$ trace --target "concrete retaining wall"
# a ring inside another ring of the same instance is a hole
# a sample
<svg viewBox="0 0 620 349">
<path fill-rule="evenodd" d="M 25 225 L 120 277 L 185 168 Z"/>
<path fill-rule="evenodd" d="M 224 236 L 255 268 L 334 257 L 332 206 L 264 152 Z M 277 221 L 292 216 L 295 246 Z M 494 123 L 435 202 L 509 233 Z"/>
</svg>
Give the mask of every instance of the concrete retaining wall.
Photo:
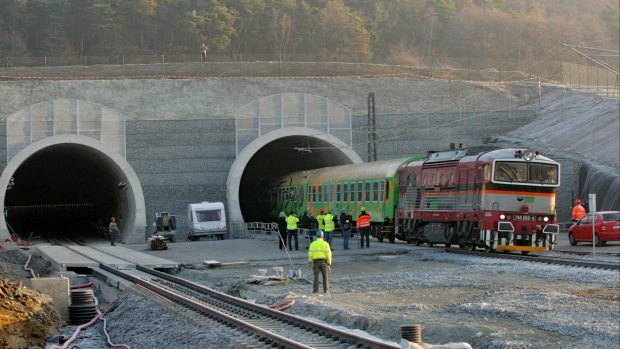
<svg viewBox="0 0 620 349">
<path fill-rule="evenodd" d="M 219 201 L 226 202 L 226 181 L 229 169 L 235 158 L 235 143 L 234 120 L 228 119 L 204 119 L 202 120 L 148 120 L 127 122 L 127 159 L 139 177 L 145 197 L 147 220 L 147 233 L 153 233 L 154 212 L 165 211 L 177 214 L 178 239 L 185 239 L 187 230 L 186 219 L 187 204 L 205 201 Z"/>
</svg>

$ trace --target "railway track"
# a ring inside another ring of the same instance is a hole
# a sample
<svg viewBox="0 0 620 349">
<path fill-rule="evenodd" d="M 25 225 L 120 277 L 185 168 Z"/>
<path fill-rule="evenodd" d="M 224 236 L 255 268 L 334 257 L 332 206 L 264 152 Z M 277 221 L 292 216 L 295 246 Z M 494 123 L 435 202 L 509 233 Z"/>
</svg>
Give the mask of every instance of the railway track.
<svg viewBox="0 0 620 349">
<path fill-rule="evenodd" d="M 582 260 L 566 258 L 562 258 L 539 255 L 528 255 L 528 256 L 506 253 L 498 253 L 500 252 L 491 253 L 479 251 L 474 251 L 452 248 L 446 248 L 445 251 L 451 253 L 491 258 L 497 258 L 517 260 L 532 262 L 579 267 L 598 269 L 616 270 L 620 270 L 620 264 L 607 262 Z"/>
<path fill-rule="evenodd" d="M 376 349 L 392 349 L 401 348 L 398 344 L 374 339 L 297 316 L 246 301 L 172 275 L 138 265 L 135 269 L 121 270 L 97 261 L 101 269 L 138 285 L 193 312 L 191 316 L 213 320 L 227 327 L 227 334 L 235 343 L 237 348 L 284 348 L 299 349 L 322 348 L 345 349 L 359 348 Z"/>
</svg>

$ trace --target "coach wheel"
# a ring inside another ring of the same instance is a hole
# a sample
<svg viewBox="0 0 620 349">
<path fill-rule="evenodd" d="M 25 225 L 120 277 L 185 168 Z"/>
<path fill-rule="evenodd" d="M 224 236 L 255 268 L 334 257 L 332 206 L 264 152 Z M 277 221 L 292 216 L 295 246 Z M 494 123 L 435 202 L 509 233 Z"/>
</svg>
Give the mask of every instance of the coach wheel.
<svg viewBox="0 0 620 349">
<path fill-rule="evenodd" d="M 434 243 L 432 242 L 428 242 L 428 246 L 431 247 L 435 246 L 434 245 Z"/>
<path fill-rule="evenodd" d="M 461 243 L 458 245 L 460 249 L 464 249 L 466 245 Z"/>
<path fill-rule="evenodd" d="M 419 246 L 423 243 L 422 242 L 420 239 L 416 239 L 415 241 L 415 245 L 418 246 Z"/>
<path fill-rule="evenodd" d="M 391 235 L 389 238 L 389 242 L 392 243 L 396 242 L 395 241 L 395 235 Z"/>
<path fill-rule="evenodd" d="M 527 255 L 531 252 L 529 251 L 521 251 L 521 254 L 523 255 Z"/>
<path fill-rule="evenodd" d="M 576 246 L 577 244 L 577 242 L 573 233 L 570 233 L 569 236 L 569 242 L 571 246 Z"/>
<path fill-rule="evenodd" d="M 485 252 L 489 253 L 494 251 L 493 247 L 491 246 L 493 245 L 489 245 L 485 244 L 484 248 Z"/>
<path fill-rule="evenodd" d="M 445 243 L 445 247 L 448 248 L 449 248 L 453 245 L 450 243 Z"/>
<path fill-rule="evenodd" d="M 475 245 L 477 244 L 473 243 L 469 246 L 470 251 L 476 251 L 477 246 Z"/>
<path fill-rule="evenodd" d="M 383 242 L 383 237 L 377 237 L 378 242 Z"/>
</svg>

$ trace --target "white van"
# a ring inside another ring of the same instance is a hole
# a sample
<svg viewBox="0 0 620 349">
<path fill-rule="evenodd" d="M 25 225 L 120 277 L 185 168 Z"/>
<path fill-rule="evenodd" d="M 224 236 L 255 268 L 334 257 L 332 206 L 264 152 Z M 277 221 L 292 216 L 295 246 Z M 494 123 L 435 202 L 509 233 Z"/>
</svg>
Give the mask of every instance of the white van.
<svg viewBox="0 0 620 349">
<path fill-rule="evenodd" d="M 188 204 L 188 216 L 187 220 L 189 229 L 188 240 L 195 241 L 200 239 L 200 237 L 214 237 L 219 240 L 223 240 L 227 231 L 225 210 L 223 202 L 202 202 L 202 203 Z"/>
</svg>

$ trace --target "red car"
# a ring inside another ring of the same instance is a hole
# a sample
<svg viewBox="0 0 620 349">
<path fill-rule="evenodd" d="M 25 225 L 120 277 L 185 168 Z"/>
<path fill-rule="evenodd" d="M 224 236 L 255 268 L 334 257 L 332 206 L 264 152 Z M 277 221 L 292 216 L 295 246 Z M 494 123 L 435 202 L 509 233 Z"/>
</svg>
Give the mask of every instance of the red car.
<svg viewBox="0 0 620 349">
<path fill-rule="evenodd" d="M 596 212 L 595 230 L 595 245 L 600 246 L 608 241 L 620 241 L 620 211 L 603 211 L 599 212 Z M 592 235 L 593 231 L 592 224 L 592 214 L 587 214 L 568 230 L 570 245 L 575 246 L 579 242 L 592 242 Z"/>
</svg>

